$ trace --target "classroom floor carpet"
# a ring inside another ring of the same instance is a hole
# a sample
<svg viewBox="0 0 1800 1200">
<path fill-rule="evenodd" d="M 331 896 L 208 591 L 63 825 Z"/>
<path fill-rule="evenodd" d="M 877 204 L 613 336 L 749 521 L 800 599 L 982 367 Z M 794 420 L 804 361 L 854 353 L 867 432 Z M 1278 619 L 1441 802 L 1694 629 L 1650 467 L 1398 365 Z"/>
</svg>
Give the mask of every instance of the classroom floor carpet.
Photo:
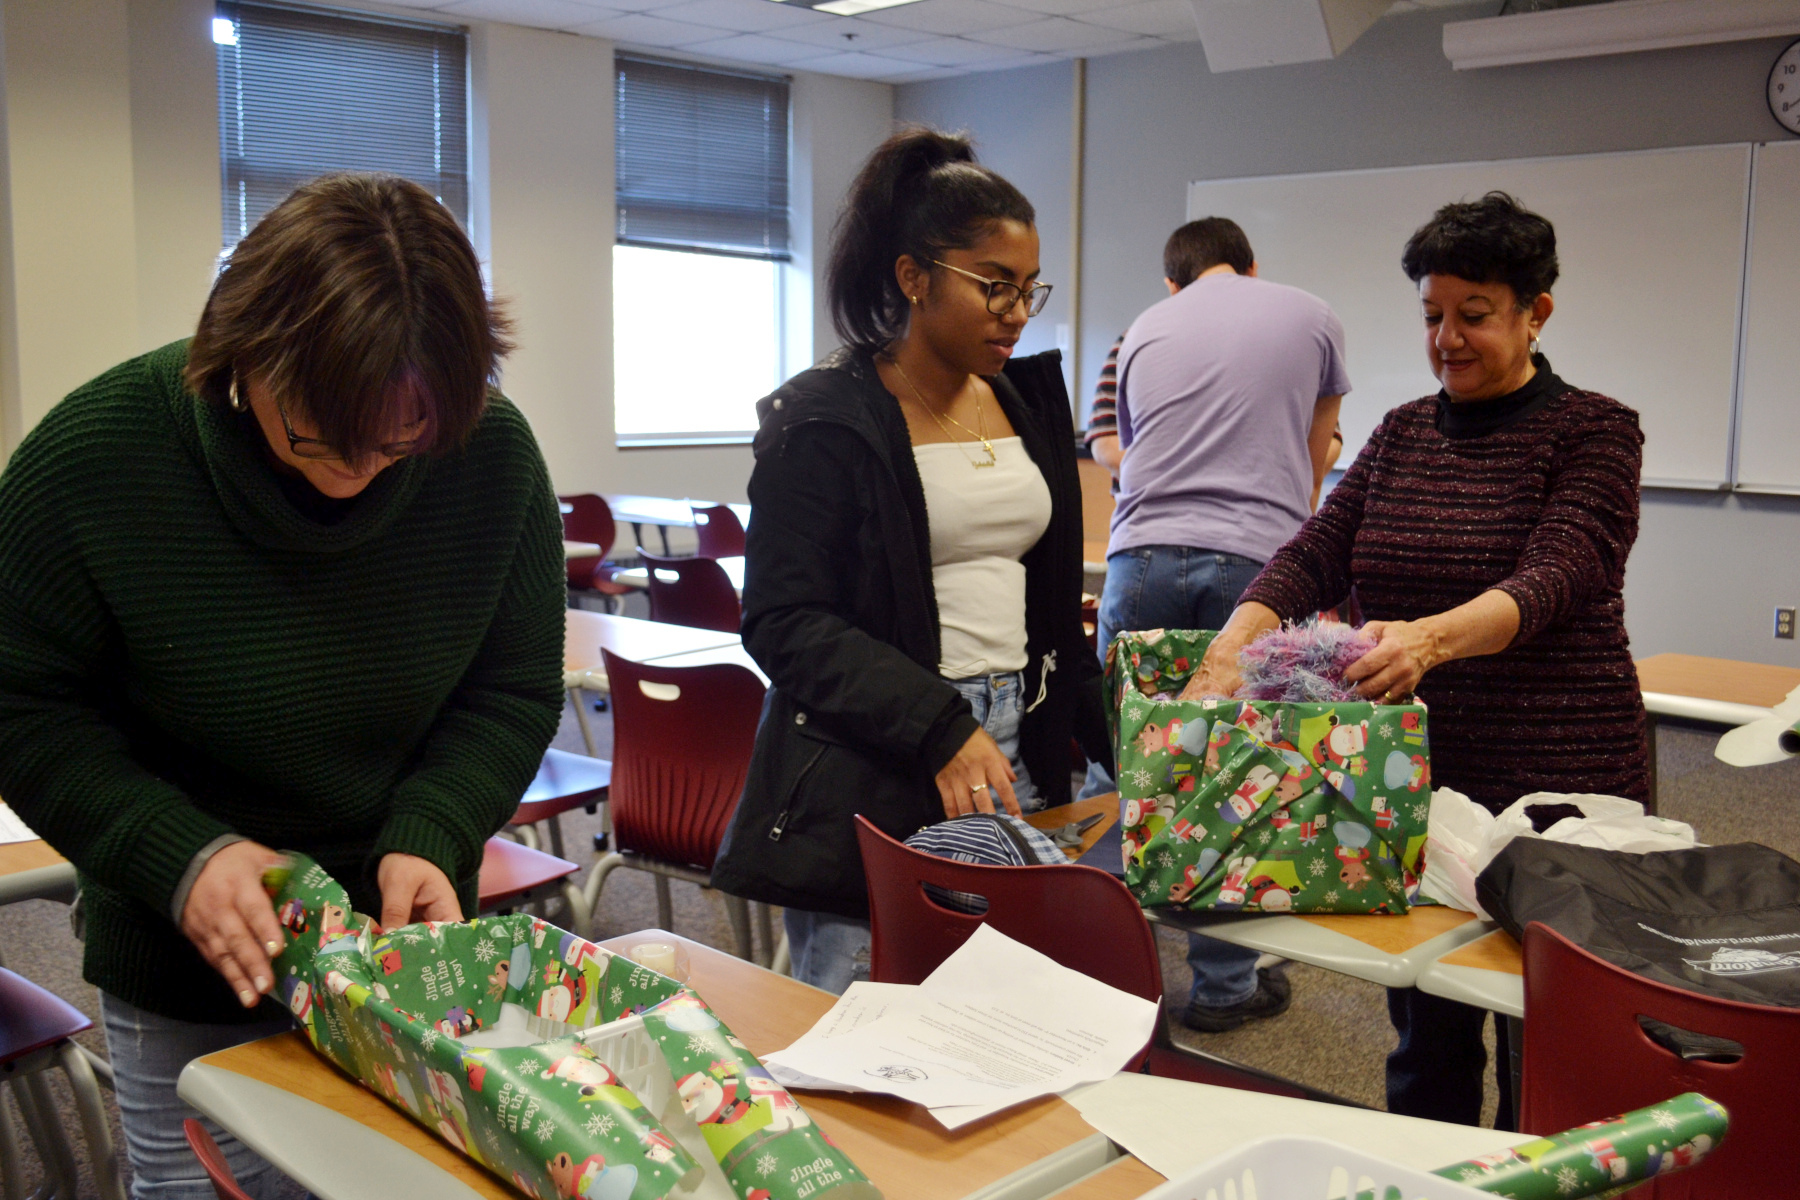
<svg viewBox="0 0 1800 1200">
<path fill-rule="evenodd" d="M 1287 1014 L 1224 1034 L 1200 1035 L 1174 1024 L 1177 1041 L 1373 1106 L 1383 1106 L 1383 1060 L 1394 1044 L 1382 988 L 1311 967 L 1291 965 L 1294 1002 Z M 1703 843 L 1756 841 L 1800 859 L 1800 760 L 1751 769 L 1730 768 L 1711 758 L 1717 732 L 1665 722 L 1658 744 L 1662 815 L 1692 823 Z M 66 907 L 43 900 L 0 907 L 0 945 L 8 966 L 69 1000 L 98 1021 L 97 996 L 80 977 L 80 946 L 70 934 Z M 622 869 L 610 876 L 597 919 L 597 936 L 607 938 L 655 925 L 657 907 L 650 875 Z M 720 896 L 680 882 L 672 884 L 675 933 L 728 950 L 733 942 Z M 1183 936 L 1159 930 L 1167 996 L 1185 999 L 1189 985 Z M 563 818 L 569 856 L 585 863 L 598 820 L 578 811 Z M 51 1086 L 59 1100 L 64 1128 L 78 1129 L 61 1073 L 53 1073 Z M 568 711 L 555 745 L 578 753 L 583 745 L 572 713 Z M 611 752 L 610 714 L 593 713 L 600 755 Z M 94 1193 L 84 1147 L 76 1137 L 84 1197 Z M 1496 1098 L 1490 1066 L 1483 1123 L 1492 1124 Z M 27 1148 L 27 1191 L 41 1179 L 41 1165 Z M 104 1056 L 104 1041 L 96 1030 L 81 1038 L 89 1048 Z M 280 1200 L 298 1200 L 304 1192 L 289 1183 L 280 1190 Z M 122 1159 L 115 1105 L 106 1097 Z"/>
</svg>

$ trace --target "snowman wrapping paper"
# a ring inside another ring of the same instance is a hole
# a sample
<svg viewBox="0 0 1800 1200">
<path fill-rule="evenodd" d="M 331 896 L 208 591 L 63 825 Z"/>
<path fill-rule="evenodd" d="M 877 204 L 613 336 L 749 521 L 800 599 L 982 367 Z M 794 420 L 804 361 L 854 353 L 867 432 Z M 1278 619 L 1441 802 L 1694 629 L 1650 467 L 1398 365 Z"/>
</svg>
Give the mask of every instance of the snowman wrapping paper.
<svg viewBox="0 0 1800 1200">
<path fill-rule="evenodd" d="M 709 1175 L 689 1145 L 709 1149 L 734 1197 L 746 1200 L 879 1200 L 880 1194 L 693 992 L 676 981 L 526 914 L 463 923 L 421 923 L 378 933 L 367 918 L 352 913 L 344 889 L 313 861 L 298 854 L 264 877 L 287 941 L 275 962 L 280 995 L 318 1052 L 443 1140 L 535 1200 L 650 1200 L 701 1193 Z M 634 1016 L 666 1064 L 666 1104 L 656 1099 L 655 1079 L 640 1097 L 620 1076 L 629 1068 L 613 1053 Z M 648 1098 L 670 1123 L 691 1121 L 699 1131 L 672 1129 L 645 1104 Z"/>
<path fill-rule="evenodd" d="M 1118 767 L 1125 880 L 1142 905 L 1223 911 L 1401 914 L 1417 901 L 1430 802 L 1428 731 L 1424 705 L 1173 699 L 1202 662 L 1212 631 L 1152 630 L 1119 634 L 1108 648 L 1106 685 Z"/>
</svg>

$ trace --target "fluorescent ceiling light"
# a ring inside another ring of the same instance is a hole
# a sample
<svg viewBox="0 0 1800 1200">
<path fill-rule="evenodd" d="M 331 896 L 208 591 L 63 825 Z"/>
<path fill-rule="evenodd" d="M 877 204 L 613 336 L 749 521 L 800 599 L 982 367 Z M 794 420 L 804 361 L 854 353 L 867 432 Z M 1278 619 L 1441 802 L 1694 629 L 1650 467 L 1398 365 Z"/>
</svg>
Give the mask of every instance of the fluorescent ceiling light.
<svg viewBox="0 0 1800 1200">
<path fill-rule="evenodd" d="M 872 11 L 890 8 L 917 2 L 919 0 L 824 0 L 818 3 L 809 3 L 805 0 L 773 0 L 791 7 L 801 7 L 840 16 L 852 16 Z"/>
<path fill-rule="evenodd" d="M 1800 33 L 1800 0 L 1620 0 L 1616 2 L 1449 23 L 1443 26 L 1443 51 L 1458 70 L 1679 47 Z"/>
</svg>

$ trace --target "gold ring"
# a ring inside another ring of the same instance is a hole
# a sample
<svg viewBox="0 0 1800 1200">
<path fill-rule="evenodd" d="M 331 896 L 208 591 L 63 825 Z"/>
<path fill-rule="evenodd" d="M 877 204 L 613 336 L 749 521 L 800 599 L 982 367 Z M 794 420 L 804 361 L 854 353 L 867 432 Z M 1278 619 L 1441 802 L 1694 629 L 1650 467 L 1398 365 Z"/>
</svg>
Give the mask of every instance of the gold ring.
<svg viewBox="0 0 1800 1200">
<path fill-rule="evenodd" d="M 983 783 L 976 785 L 972 785 L 970 789 L 972 793 L 978 793 L 987 790 L 989 785 Z"/>
</svg>

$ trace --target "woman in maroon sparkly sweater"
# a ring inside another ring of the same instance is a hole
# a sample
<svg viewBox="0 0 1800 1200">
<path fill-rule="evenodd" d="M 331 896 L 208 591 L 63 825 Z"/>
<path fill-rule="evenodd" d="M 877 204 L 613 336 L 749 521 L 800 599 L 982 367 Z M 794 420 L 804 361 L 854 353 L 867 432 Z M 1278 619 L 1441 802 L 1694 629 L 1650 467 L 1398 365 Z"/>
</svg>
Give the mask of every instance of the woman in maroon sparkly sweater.
<svg viewBox="0 0 1800 1200">
<path fill-rule="evenodd" d="M 1237 650 L 1267 628 L 1356 598 L 1379 645 L 1346 673 L 1366 697 L 1397 699 L 1416 692 L 1430 710 L 1432 777 L 1497 811 L 1530 791 L 1589 792 L 1648 799 L 1645 715 L 1623 620 L 1622 590 L 1627 556 L 1638 532 L 1642 435 L 1634 410 L 1558 379 L 1536 347 L 1538 333 L 1552 312 L 1557 265 L 1552 227 L 1501 192 L 1445 207 L 1410 239 L 1401 263 L 1420 291 L 1428 360 L 1444 390 L 1390 411 L 1318 513 L 1267 564 L 1210 650 L 1190 693 L 1229 694 L 1235 689 Z M 1399 988 L 1388 1001 L 1401 1044 L 1388 1061 L 1389 1110 L 1466 1123 L 1479 1120 L 1483 1062 L 1480 1010 Z"/>
</svg>

